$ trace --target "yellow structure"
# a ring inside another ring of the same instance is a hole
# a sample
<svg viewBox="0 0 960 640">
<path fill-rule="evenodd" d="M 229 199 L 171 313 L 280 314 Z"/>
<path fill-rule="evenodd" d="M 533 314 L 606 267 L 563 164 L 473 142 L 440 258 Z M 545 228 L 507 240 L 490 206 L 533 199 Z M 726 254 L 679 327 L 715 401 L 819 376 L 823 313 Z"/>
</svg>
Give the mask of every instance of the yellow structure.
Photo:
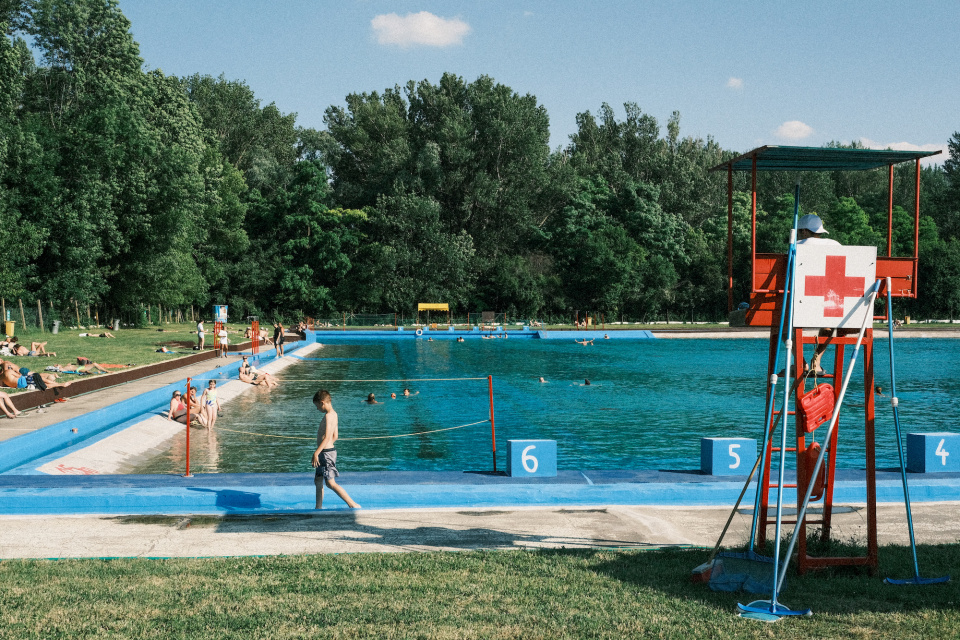
<svg viewBox="0 0 960 640">
<path fill-rule="evenodd" d="M 417 325 L 420 323 L 420 311 L 446 311 L 448 316 L 448 325 L 450 322 L 450 318 L 449 303 L 418 303 Z"/>
</svg>

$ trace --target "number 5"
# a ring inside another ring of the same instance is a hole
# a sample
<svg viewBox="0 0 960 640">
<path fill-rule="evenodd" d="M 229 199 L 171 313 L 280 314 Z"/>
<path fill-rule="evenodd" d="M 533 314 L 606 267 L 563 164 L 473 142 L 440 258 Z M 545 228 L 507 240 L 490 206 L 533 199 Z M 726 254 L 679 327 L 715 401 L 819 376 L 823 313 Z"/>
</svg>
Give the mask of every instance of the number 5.
<svg viewBox="0 0 960 640">
<path fill-rule="evenodd" d="M 728 454 L 736 461 L 728 467 L 731 469 L 735 469 L 740 466 L 741 460 L 740 456 L 733 449 L 739 449 L 741 445 L 737 443 L 729 444 Z"/>
<path fill-rule="evenodd" d="M 534 445 L 530 445 L 522 451 L 521 461 L 524 469 L 529 473 L 536 473 L 538 466 L 538 461 L 536 457 L 528 454 L 529 451 L 537 447 Z M 532 467 L 528 465 L 528 461 L 532 461 Z"/>
</svg>

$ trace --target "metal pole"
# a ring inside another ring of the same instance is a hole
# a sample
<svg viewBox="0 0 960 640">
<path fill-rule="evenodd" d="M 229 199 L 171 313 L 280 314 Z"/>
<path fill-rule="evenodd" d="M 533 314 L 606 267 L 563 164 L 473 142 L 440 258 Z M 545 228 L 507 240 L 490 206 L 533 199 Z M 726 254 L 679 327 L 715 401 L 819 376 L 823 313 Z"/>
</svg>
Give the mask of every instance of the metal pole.
<svg viewBox="0 0 960 640">
<path fill-rule="evenodd" d="M 496 448 L 496 438 L 495 431 L 494 410 L 493 389 L 492 380 L 492 375 L 488 375 L 489 396 L 490 404 L 490 412 L 491 432 L 492 446 L 493 468 L 495 474 L 497 471 Z"/>
<path fill-rule="evenodd" d="M 917 288 L 918 264 L 919 252 L 919 230 L 920 208 L 921 169 L 919 157 L 916 161 L 916 177 L 915 200 L 914 237 L 913 280 L 911 284 L 911 297 L 916 298 L 918 289 Z"/>
<path fill-rule="evenodd" d="M 732 162 L 728 166 L 727 185 L 728 231 L 727 248 L 728 270 L 728 292 L 727 296 L 728 302 L 728 313 L 733 311 L 733 202 L 732 198 L 733 182 L 733 177 Z"/>
<path fill-rule="evenodd" d="M 191 420 L 190 409 L 191 405 L 190 401 L 191 385 L 191 378 L 187 377 L 187 400 L 186 405 L 187 409 L 186 416 L 186 467 L 184 477 L 192 477 L 190 470 L 190 424 Z"/>
<path fill-rule="evenodd" d="M 750 291 L 753 292 L 756 288 L 755 282 L 756 274 L 756 227 L 757 205 L 757 161 L 755 155 L 752 160 L 751 199 L 751 274 Z"/>
<path fill-rule="evenodd" d="M 888 169 L 888 217 L 887 250 L 887 256 L 892 257 L 892 243 L 893 239 L 892 232 L 893 199 L 894 166 L 891 164 Z"/>
</svg>

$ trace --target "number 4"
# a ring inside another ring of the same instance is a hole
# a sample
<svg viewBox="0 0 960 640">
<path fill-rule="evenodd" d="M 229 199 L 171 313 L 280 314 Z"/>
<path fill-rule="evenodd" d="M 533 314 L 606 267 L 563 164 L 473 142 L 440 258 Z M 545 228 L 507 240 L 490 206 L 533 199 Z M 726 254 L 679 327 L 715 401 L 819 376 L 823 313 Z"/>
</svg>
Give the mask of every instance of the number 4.
<svg viewBox="0 0 960 640">
<path fill-rule="evenodd" d="M 950 455 L 947 451 L 943 449 L 943 444 L 944 446 L 945 439 L 941 439 L 935 451 L 935 455 L 940 456 L 942 460 L 942 465 L 946 466 L 946 458 Z"/>
</svg>

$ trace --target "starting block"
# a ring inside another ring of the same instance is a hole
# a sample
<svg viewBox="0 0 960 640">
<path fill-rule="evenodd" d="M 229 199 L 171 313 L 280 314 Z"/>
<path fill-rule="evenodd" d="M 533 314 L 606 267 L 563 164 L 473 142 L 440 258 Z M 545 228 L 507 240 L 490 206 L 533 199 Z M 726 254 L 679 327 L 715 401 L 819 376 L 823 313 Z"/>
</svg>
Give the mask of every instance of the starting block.
<svg viewBox="0 0 960 640">
<path fill-rule="evenodd" d="M 936 432 L 932 433 L 907 433 L 907 469 L 912 472 L 923 473 L 946 472 L 960 472 L 960 434 L 945 432 Z"/>
<path fill-rule="evenodd" d="M 555 440 L 507 440 L 507 467 L 510 477 L 555 477 L 557 473 L 557 446 Z"/>
<path fill-rule="evenodd" d="M 717 437 L 715 438 L 701 438 L 701 472 L 708 475 L 748 475 L 757 459 L 757 439 L 743 438 Z"/>
</svg>

